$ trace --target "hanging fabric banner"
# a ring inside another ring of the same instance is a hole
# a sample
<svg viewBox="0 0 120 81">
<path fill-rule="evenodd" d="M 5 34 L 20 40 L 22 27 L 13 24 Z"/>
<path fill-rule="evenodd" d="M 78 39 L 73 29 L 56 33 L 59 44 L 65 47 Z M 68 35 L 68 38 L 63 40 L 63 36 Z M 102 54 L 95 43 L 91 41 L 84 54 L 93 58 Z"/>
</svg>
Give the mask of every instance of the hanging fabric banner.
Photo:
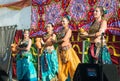
<svg viewBox="0 0 120 81">
<path fill-rule="evenodd" d="M 17 25 L 14 25 L 10 26 L 6 26 L 0 27 L 0 70 L 2 70 L 6 72 L 7 73 L 8 73 L 10 65 L 11 56 L 11 52 L 10 47 L 12 42 L 13 42 L 16 29 Z"/>
</svg>

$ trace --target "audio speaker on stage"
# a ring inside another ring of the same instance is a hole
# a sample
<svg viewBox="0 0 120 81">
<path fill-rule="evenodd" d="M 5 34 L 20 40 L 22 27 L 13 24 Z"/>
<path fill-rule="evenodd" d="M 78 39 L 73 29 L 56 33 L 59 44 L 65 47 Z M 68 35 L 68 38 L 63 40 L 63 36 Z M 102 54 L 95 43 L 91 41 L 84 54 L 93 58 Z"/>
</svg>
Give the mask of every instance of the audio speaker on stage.
<svg viewBox="0 0 120 81">
<path fill-rule="evenodd" d="M 9 78 L 7 73 L 3 70 L 0 69 L 0 81 L 8 81 L 8 77 Z"/>
<path fill-rule="evenodd" d="M 74 75 L 73 81 L 100 81 L 100 76 L 99 69 L 99 65 L 95 64 L 79 64 Z"/>
<path fill-rule="evenodd" d="M 74 75 L 73 80 L 74 81 L 101 81 L 101 65 L 97 64 L 79 64 Z M 116 66 L 112 64 L 103 64 L 102 67 L 103 77 L 103 81 L 119 81 L 118 78 L 118 74 Z"/>
<path fill-rule="evenodd" d="M 106 81 L 120 81 L 119 78 L 118 74 L 118 70 L 116 66 L 117 65 L 111 64 L 103 64 L 103 80 Z"/>
</svg>

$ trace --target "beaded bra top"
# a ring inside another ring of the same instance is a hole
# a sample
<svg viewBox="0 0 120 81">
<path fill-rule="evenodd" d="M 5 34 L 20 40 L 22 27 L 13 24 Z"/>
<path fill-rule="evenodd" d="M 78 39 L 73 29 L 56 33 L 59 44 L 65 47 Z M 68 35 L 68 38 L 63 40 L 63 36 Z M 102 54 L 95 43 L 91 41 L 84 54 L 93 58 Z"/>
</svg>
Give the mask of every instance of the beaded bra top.
<svg viewBox="0 0 120 81">
<path fill-rule="evenodd" d="M 98 32 L 100 28 L 101 22 L 96 22 L 94 21 L 91 26 L 88 33 L 91 34 L 97 33 Z"/>
<path fill-rule="evenodd" d="M 51 34 L 46 33 L 43 37 L 44 42 L 46 42 L 52 35 L 53 37 L 53 33 Z"/>
<path fill-rule="evenodd" d="M 57 34 L 57 38 L 60 39 L 64 38 L 66 34 L 69 29 L 69 27 L 67 31 L 63 30 L 65 29 L 63 27 Z"/>
<path fill-rule="evenodd" d="M 21 48 L 29 46 L 28 45 L 28 40 L 27 40 L 23 42 L 22 40 L 20 45 L 17 45 Z"/>
</svg>

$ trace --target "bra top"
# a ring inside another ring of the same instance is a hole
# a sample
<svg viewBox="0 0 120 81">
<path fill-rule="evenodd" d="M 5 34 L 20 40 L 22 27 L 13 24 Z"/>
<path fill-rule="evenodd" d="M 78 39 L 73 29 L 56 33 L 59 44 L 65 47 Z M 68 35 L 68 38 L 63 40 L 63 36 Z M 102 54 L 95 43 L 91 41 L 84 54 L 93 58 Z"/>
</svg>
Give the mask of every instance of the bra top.
<svg viewBox="0 0 120 81">
<path fill-rule="evenodd" d="M 45 42 L 51 37 L 54 35 L 53 33 L 51 34 L 46 33 L 43 37 L 43 41 Z"/>
<path fill-rule="evenodd" d="M 21 48 L 29 46 L 28 45 L 28 40 L 24 41 L 21 41 L 21 44 L 18 46 Z"/>
<path fill-rule="evenodd" d="M 96 22 L 94 21 L 89 30 L 88 34 L 93 34 L 99 32 L 100 27 L 101 23 L 102 22 Z"/>
<path fill-rule="evenodd" d="M 64 38 L 69 29 L 69 28 L 65 31 L 63 27 L 58 33 L 57 36 L 58 39 L 60 39 Z"/>
</svg>

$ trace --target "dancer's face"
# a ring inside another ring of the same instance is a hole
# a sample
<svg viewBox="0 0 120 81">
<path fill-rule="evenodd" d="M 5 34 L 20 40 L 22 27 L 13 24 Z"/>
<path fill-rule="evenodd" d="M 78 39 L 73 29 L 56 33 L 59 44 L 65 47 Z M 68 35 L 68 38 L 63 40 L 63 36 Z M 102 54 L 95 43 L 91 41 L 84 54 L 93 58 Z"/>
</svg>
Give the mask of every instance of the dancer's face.
<svg viewBox="0 0 120 81">
<path fill-rule="evenodd" d="M 47 32 L 52 32 L 53 30 L 53 28 L 51 24 L 47 24 L 46 28 Z"/>
<path fill-rule="evenodd" d="M 101 17 L 102 15 L 101 10 L 100 12 L 100 8 L 97 7 L 94 11 L 94 17 L 97 18 Z"/>
<path fill-rule="evenodd" d="M 68 26 L 69 22 L 67 18 L 63 17 L 62 22 L 63 27 L 64 27 Z"/>
<path fill-rule="evenodd" d="M 24 33 L 24 38 L 30 37 L 29 36 L 29 31 L 25 30 Z"/>
</svg>

